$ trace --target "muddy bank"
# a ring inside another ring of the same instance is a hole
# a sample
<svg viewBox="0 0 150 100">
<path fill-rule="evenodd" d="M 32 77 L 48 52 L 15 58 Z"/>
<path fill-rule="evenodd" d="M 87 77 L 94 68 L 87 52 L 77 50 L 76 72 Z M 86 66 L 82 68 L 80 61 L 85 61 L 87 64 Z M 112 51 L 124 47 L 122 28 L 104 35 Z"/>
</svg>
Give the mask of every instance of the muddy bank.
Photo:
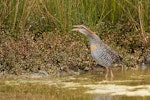
<svg viewBox="0 0 150 100">
<path fill-rule="evenodd" d="M 104 67 L 95 66 L 93 69 L 85 70 L 77 70 L 79 71 L 68 70 L 67 72 L 65 71 L 59 71 L 54 74 L 50 74 L 45 71 L 41 70 L 37 71 L 39 72 L 34 73 L 34 72 L 19 74 L 20 75 L 11 74 L 7 72 L 1 72 L 0 75 L 0 79 L 3 80 L 10 80 L 23 79 L 27 80 L 29 79 L 34 80 L 39 79 L 37 80 L 46 79 L 53 79 L 57 78 L 55 79 L 70 77 L 76 76 L 75 77 L 90 75 L 92 76 L 96 75 L 97 77 L 101 77 L 104 81 L 105 79 L 105 77 L 106 71 Z M 144 66 L 144 68 L 141 68 L 139 65 L 139 68 L 128 68 L 124 67 L 124 68 L 116 66 L 117 67 L 112 67 L 112 68 L 114 75 L 115 79 L 114 77 L 115 80 L 117 76 L 118 78 L 118 73 L 121 74 L 134 72 L 133 73 L 139 74 L 143 74 L 141 75 L 148 73 L 150 71 L 150 67 Z M 110 80 L 109 78 L 108 80 Z"/>
</svg>

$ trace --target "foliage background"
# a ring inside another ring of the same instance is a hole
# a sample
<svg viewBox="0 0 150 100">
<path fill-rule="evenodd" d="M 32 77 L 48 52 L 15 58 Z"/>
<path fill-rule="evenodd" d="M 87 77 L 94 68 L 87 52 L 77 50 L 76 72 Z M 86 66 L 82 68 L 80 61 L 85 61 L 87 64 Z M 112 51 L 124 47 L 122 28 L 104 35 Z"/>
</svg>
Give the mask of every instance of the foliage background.
<svg viewBox="0 0 150 100">
<path fill-rule="evenodd" d="M 28 72 L 38 72 L 38 70 L 45 70 L 49 73 L 55 74 L 61 70 L 68 72 L 69 68 L 75 71 L 86 69 L 87 67 L 90 68 L 95 64 L 91 58 L 90 53 L 88 49 L 88 42 L 85 37 L 77 33 L 71 33 L 72 26 L 78 24 L 82 24 L 86 25 L 96 32 L 101 38 L 104 42 L 108 44 L 115 49 L 125 58 L 126 62 L 130 64 L 134 67 L 142 61 L 147 52 L 149 52 L 150 32 L 150 0 L 1 0 L 0 3 L 0 70 L 3 71 L 14 74 L 20 74 Z"/>
</svg>

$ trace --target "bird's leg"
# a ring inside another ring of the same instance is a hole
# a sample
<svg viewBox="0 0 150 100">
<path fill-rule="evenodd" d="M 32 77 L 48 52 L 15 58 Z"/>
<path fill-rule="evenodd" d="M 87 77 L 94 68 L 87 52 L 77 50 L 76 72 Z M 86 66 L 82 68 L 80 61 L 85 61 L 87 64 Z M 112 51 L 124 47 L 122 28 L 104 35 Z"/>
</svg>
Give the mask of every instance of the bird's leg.
<svg viewBox="0 0 150 100">
<path fill-rule="evenodd" d="M 113 72 L 111 68 L 109 68 L 111 77 L 111 79 L 112 81 L 114 77 Z"/>
<path fill-rule="evenodd" d="M 109 68 L 107 66 L 106 69 L 105 79 L 108 80 Z"/>
</svg>

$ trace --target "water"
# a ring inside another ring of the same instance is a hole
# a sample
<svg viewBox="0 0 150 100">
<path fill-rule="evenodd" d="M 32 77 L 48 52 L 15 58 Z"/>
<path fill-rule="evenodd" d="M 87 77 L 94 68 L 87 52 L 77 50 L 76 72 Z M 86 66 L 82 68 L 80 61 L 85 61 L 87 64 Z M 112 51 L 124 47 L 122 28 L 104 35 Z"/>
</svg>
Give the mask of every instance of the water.
<svg viewBox="0 0 150 100">
<path fill-rule="evenodd" d="M 121 72 L 123 71 L 115 71 L 115 76 L 114 80 L 110 81 L 106 81 L 103 74 L 85 74 L 77 76 L 56 77 L 54 78 L 34 79 L 20 79 L 22 78 L 14 79 L 10 79 L 0 80 L 0 100 L 36 100 L 87 100 L 150 100 L 150 70 L 148 69 L 146 70 L 132 70 Z"/>
</svg>

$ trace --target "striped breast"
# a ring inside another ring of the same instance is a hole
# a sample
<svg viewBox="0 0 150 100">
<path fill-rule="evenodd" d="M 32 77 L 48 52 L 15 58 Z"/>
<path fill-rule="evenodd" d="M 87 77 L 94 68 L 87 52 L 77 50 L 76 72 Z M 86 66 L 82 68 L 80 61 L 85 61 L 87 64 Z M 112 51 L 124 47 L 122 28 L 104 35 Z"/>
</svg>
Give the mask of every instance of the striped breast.
<svg viewBox="0 0 150 100">
<path fill-rule="evenodd" d="M 119 57 L 115 52 L 111 51 L 111 49 L 105 45 L 100 45 L 102 46 L 98 45 L 91 45 L 91 52 L 92 56 L 97 63 L 105 67 L 108 67 L 113 65 L 119 58 L 117 57 Z"/>
</svg>

